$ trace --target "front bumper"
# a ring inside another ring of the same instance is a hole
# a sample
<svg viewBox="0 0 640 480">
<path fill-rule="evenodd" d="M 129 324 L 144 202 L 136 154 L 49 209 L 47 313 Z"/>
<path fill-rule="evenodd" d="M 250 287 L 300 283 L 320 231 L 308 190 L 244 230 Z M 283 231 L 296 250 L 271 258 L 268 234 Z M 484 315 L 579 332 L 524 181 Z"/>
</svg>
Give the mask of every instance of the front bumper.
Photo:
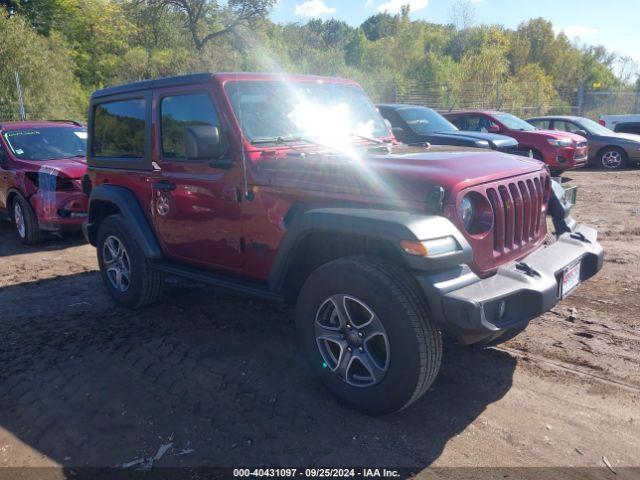
<svg viewBox="0 0 640 480">
<path fill-rule="evenodd" d="M 84 193 L 80 193 L 76 191 L 44 191 L 40 190 L 30 198 L 30 202 L 37 216 L 40 229 L 48 231 L 56 231 L 79 230 L 83 221 L 86 220 L 86 214 L 88 206 L 88 198 Z"/>
<path fill-rule="evenodd" d="M 603 249 L 597 241 L 597 231 L 579 223 L 569 232 L 560 235 L 555 243 L 539 249 L 520 260 L 500 267 L 493 276 L 484 279 L 477 277 L 466 265 L 432 274 L 417 277 L 426 295 L 434 319 L 442 329 L 453 335 L 459 342 L 465 344 L 488 343 L 513 331 L 520 331 L 533 319 L 552 308 L 561 298 L 561 278 L 563 270 L 578 261 L 581 265 L 580 283 L 591 277 L 601 269 L 604 256 Z M 501 313 L 501 302 L 505 307 Z"/>
</svg>

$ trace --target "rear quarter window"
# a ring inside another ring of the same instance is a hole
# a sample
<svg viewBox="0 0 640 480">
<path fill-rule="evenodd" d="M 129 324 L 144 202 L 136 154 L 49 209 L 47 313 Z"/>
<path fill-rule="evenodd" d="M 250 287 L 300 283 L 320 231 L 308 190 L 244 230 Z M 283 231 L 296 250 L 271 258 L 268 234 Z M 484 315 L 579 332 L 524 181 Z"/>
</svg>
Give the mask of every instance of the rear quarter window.
<svg viewBox="0 0 640 480">
<path fill-rule="evenodd" d="M 130 158 L 143 158 L 145 153 L 145 133 L 146 103 L 145 99 L 129 99 L 99 104 L 94 107 L 93 136 L 92 152 L 95 157 Z"/>
</svg>

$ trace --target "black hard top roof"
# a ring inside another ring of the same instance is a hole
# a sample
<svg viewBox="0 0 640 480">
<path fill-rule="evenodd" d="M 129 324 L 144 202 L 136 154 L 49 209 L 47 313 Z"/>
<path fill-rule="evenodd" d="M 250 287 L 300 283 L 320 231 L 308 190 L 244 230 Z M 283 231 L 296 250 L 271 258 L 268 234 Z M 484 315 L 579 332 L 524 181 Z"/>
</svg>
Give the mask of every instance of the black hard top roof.
<svg viewBox="0 0 640 480">
<path fill-rule="evenodd" d="M 210 73 L 196 73 L 193 74 L 154 79 L 131 83 L 110 87 L 95 91 L 92 95 L 92 99 L 122 94 L 155 88 L 161 88 L 209 82 L 213 78 L 214 74 Z"/>
</svg>

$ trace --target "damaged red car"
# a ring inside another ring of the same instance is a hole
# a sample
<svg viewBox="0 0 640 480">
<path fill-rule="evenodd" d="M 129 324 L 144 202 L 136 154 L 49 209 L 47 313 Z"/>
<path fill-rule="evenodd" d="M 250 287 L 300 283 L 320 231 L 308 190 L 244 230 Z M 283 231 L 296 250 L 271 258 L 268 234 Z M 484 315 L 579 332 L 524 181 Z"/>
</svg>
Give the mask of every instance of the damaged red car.
<svg viewBox="0 0 640 480">
<path fill-rule="evenodd" d="M 23 244 L 34 244 L 40 242 L 47 232 L 59 233 L 69 230 L 79 230 L 87 212 L 87 198 L 81 187 L 81 178 L 86 172 L 86 129 L 80 124 L 69 121 L 31 121 L 0 123 L 0 216 L 6 216 L 12 223 Z"/>
</svg>

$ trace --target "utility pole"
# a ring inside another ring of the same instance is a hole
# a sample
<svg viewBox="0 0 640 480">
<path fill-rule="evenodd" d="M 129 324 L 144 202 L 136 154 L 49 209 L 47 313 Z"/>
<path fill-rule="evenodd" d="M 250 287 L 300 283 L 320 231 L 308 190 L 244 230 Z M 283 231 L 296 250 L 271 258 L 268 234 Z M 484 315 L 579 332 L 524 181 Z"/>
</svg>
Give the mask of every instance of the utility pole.
<svg viewBox="0 0 640 480">
<path fill-rule="evenodd" d="M 20 112 L 20 118 L 22 121 L 26 120 L 26 115 L 21 87 L 19 74 L 17 70 L 15 72 L 15 77 L 17 93 L 19 105 Z"/>
<path fill-rule="evenodd" d="M 578 116 L 584 116 L 584 106 L 585 88 L 585 84 L 584 80 L 579 83 L 578 90 L 577 106 L 578 112 L 577 111 Z"/>
</svg>

